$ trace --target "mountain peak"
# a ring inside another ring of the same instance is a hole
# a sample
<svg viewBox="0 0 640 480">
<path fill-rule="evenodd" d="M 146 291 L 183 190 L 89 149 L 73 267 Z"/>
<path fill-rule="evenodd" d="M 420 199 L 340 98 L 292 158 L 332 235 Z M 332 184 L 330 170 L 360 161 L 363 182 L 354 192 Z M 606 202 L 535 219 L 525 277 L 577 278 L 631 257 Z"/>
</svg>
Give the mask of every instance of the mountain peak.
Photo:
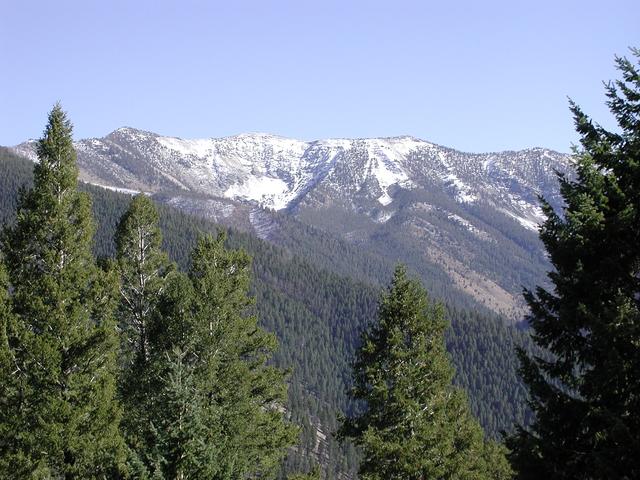
<svg viewBox="0 0 640 480">
<path fill-rule="evenodd" d="M 155 133 L 127 126 L 122 126 L 111 132 L 103 138 L 108 138 L 117 135 L 140 136 L 149 136 L 154 137 L 159 135 Z"/>
<path fill-rule="evenodd" d="M 303 202 L 337 202 L 359 208 L 361 203 L 391 211 L 396 193 L 401 190 L 430 189 L 440 190 L 458 203 L 492 202 L 529 228 L 534 229 L 542 217 L 536 197 L 544 191 L 544 186 L 555 182 L 555 170 L 565 171 L 570 163 L 569 157 L 543 148 L 483 154 L 470 154 L 439 146 L 409 135 L 360 139 L 334 138 L 308 142 L 261 132 L 250 132 L 222 138 L 187 139 L 160 135 L 124 125 L 101 139 L 89 139 L 76 142 L 79 161 L 85 179 L 93 183 L 153 192 L 179 189 L 194 194 L 254 203 L 276 210 L 288 209 Z M 21 144 L 16 150 L 33 158 L 33 144 Z"/>
</svg>

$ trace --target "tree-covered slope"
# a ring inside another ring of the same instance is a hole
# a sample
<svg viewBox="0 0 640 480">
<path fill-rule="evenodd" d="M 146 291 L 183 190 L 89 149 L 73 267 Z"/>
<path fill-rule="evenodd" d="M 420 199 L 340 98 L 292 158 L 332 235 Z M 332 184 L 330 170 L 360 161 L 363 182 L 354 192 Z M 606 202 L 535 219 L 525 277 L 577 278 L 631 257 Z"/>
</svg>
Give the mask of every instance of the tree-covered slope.
<svg viewBox="0 0 640 480">
<path fill-rule="evenodd" d="M 293 246 L 289 249 L 277 247 L 254 236 L 230 230 L 228 240 L 229 246 L 245 248 L 253 257 L 255 307 L 263 326 L 277 334 L 281 346 L 274 359 L 279 365 L 291 368 L 290 405 L 293 418 L 304 426 L 302 447 L 293 452 L 288 461 L 290 465 L 304 465 L 311 458 L 321 459 L 333 479 L 338 472 L 351 473 L 355 471 L 354 450 L 339 447 L 330 434 L 337 428 L 336 411 L 351 408 L 345 392 L 350 376 L 350 365 L 359 335 L 366 324 L 375 318 L 381 282 L 387 282 L 391 274 L 391 263 L 386 261 L 373 264 L 369 257 L 359 254 L 354 246 L 345 247 L 327 237 L 325 248 L 313 233 L 288 240 Z M 500 429 L 509 429 L 514 421 L 525 422 L 525 392 L 516 376 L 515 344 L 528 345 L 527 339 L 519 330 L 505 325 L 501 318 L 463 309 L 453 294 L 446 298 L 450 328 L 447 334 L 447 345 L 456 369 L 455 381 L 468 391 L 473 411 L 488 434 L 495 437 Z M 161 226 L 164 233 L 164 249 L 184 268 L 199 231 L 213 231 L 220 228 L 213 223 L 187 215 L 169 207 L 160 207 Z M 98 255 L 111 256 L 114 252 L 113 236 L 116 224 L 132 198 L 126 195 L 86 185 L 93 198 L 98 229 L 94 248 Z M 31 181 L 32 163 L 3 149 L 0 153 L 0 221 L 12 221 L 18 187 Z M 365 281 L 367 269 L 375 273 L 371 281 Z M 445 287 L 432 293 L 434 297 L 441 298 Z M 347 275 L 351 264 L 355 278 Z M 293 252 L 310 252 L 303 257 Z"/>
<path fill-rule="evenodd" d="M 571 174 L 571 156 L 541 148 L 478 154 L 461 152 L 412 137 L 353 139 L 329 139 L 307 142 L 265 134 L 244 134 L 231 137 L 187 140 L 126 127 L 102 137 L 76 141 L 81 178 L 89 183 L 153 193 L 159 200 L 178 209 L 242 231 L 248 231 L 299 254 L 301 249 L 340 271 L 341 267 L 322 255 L 324 248 L 310 250 L 304 246 L 339 241 L 352 244 L 358 252 L 341 244 L 338 248 L 351 251 L 348 276 L 357 276 L 366 271 L 366 282 L 381 281 L 377 266 L 401 261 L 417 274 L 427 289 L 440 298 L 455 297 L 452 301 L 490 310 L 519 323 L 526 312 L 521 290 L 544 282 L 549 265 L 537 235 L 537 226 L 544 218 L 538 199 L 541 194 L 556 206 L 561 200 L 555 171 Z M 33 142 L 25 142 L 12 149 L 33 159 Z M 291 240 L 304 237 L 304 242 L 293 245 Z M 376 257 L 364 263 L 357 257 Z"/>
</svg>

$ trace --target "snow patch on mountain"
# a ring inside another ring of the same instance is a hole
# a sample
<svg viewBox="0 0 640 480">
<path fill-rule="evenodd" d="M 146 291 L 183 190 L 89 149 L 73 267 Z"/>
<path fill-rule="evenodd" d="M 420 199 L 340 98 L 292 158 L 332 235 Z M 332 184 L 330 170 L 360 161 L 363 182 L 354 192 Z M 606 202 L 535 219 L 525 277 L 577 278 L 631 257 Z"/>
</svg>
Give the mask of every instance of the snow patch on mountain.
<svg viewBox="0 0 640 480">
<path fill-rule="evenodd" d="M 38 158 L 36 152 L 36 148 L 37 140 L 31 139 L 19 145 L 13 147 L 13 151 L 17 154 L 26 158 L 33 162 L 37 162 Z"/>
<path fill-rule="evenodd" d="M 157 141 L 160 145 L 181 155 L 190 155 L 200 157 L 205 157 L 210 154 L 214 146 L 213 140 L 207 139 L 188 140 L 170 137 L 158 137 Z"/>
<path fill-rule="evenodd" d="M 443 192 L 461 205 L 482 202 L 515 219 L 526 228 L 536 231 L 543 218 L 537 198 L 542 195 L 558 204 L 559 200 L 555 171 L 569 171 L 572 157 L 543 149 L 473 154 L 460 152 L 408 136 L 401 137 L 358 139 L 335 138 L 308 142 L 261 133 L 251 133 L 222 138 L 190 139 L 163 136 L 124 126 L 103 138 L 86 139 L 75 143 L 82 179 L 88 182 L 133 192 L 167 192 L 196 208 L 195 201 L 185 198 L 216 198 L 224 202 L 246 202 L 265 208 L 282 210 L 303 205 L 307 198 L 314 209 L 329 204 L 350 205 L 357 211 L 370 200 L 384 207 L 385 216 L 368 215 L 371 220 L 384 223 L 386 215 L 396 212 L 394 199 L 400 191 L 421 188 Z M 13 147 L 16 152 L 36 161 L 35 140 Z"/>
<path fill-rule="evenodd" d="M 286 208 L 289 202 L 289 191 L 288 186 L 282 179 L 263 176 L 251 176 L 247 177 L 240 183 L 236 183 L 228 187 L 224 194 L 226 198 L 240 199 L 245 200 L 252 200 L 263 206 L 279 210 Z"/>
<path fill-rule="evenodd" d="M 447 216 L 448 219 L 460 225 L 466 229 L 477 237 L 483 240 L 490 240 L 490 236 L 484 231 L 478 228 L 467 220 L 456 214 L 450 213 Z"/>
<path fill-rule="evenodd" d="M 98 183 L 93 183 L 93 185 L 109 190 L 113 191 L 127 194 L 132 196 L 137 195 L 141 193 L 139 190 L 130 189 L 121 187 L 116 187 L 107 185 L 103 185 Z"/>
<path fill-rule="evenodd" d="M 474 202 L 478 198 L 472 192 L 471 188 L 457 177 L 454 173 L 449 173 L 443 177 L 443 179 L 447 185 L 453 187 L 455 193 L 455 197 L 458 202 L 463 203 L 470 203 Z"/>
<path fill-rule="evenodd" d="M 410 186 L 411 183 L 407 174 L 401 167 L 404 155 L 394 148 L 394 145 L 377 139 L 367 140 L 367 153 L 370 163 L 370 170 L 383 193 L 376 199 L 384 206 L 389 205 L 392 201 L 389 191 L 390 186 L 395 185 Z"/>
<path fill-rule="evenodd" d="M 407 157 L 420 149 L 431 148 L 435 147 L 435 145 L 426 141 L 413 138 L 413 137 L 406 136 L 404 137 L 398 137 L 386 139 L 389 143 L 392 149 L 396 152 L 403 157 Z"/>
<path fill-rule="evenodd" d="M 373 217 L 375 222 L 382 224 L 386 223 L 389 220 L 395 215 L 395 212 L 391 211 L 386 211 L 384 212 L 380 212 L 375 216 Z"/>
<path fill-rule="evenodd" d="M 534 220 L 520 216 L 506 209 L 499 209 L 504 213 L 510 217 L 514 219 L 519 223 L 525 228 L 532 231 L 538 231 L 539 227 L 539 223 Z"/>
</svg>

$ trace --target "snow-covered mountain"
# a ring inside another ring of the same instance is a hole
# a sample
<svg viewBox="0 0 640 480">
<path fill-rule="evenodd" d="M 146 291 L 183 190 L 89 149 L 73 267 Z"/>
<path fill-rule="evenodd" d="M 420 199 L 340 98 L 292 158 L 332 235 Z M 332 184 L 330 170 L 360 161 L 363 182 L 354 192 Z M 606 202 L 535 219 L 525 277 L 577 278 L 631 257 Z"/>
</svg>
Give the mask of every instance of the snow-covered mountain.
<svg viewBox="0 0 640 480">
<path fill-rule="evenodd" d="M 535 233 L 543 217 L 538 198 L 543 195 L 555 208 L 561 205 L 556 172 L 570 173 L 572 160 L 568 155 L 541 148 L 493 153 L 465 153 L 412 137 L 316 140 L 307 142 L 265 134 L 243 134 L 231 137 L 187 140 L 124 127 L 102 138 L 84 139 L 75 143 L 82 180 L 113 189 L 154 193 L 162 201 L 185 210 L 224 223 L 256 231 L 261 237 L 275 240 L 286 218 L 326 231 L 379 253 L 420 267 L 421 261 L 431 266 L 422 270 L 426 276 L 436 268 L 447 273 L 455 287 L 463 290 L 498 312 L 513 311 L 520 303 L 520 289 L 541 277 L 546 263 Z M 33 141 L 14 147 L 15 152 L 35 159 Z M 495 274 L 494 262 L 509 264 Z M 517 275 L 503 274 L 516 269 Z M 499 258 L 512 248 L 507 258 Z"/>
<path fill-rule="evenodd" d="M 356 139 L 330 139 L 307 142 L 265 134 L 244 134 L 230 137 L 190 140 L 165 136 L 125 127 L 117 130 L 103 138 L 86 139 L 75 142 L 83 180 L 106 187 L 154 192 L 166 191 L 198 193 L 214 197 L 253 202 L 269 209 L 280 210 L 294 208 L 319 186 L 335 200 L 350 202 L 355 196 L 372 198 L 382 207 L 390 206 L 398 189 L 412 189 L 436 184 L 443 188 L 459 203 L 488 202 L 533 230 L 542 217 L 537 198 L 541 193 L 553 201 L 557 196 L 555 170 L 566 171 L 570 161 L 570 156 L 540 148 L 511 152 L 476 154 L 464 153 L 411 137 Z M 27 142 L 14 148 L 15 152 L 34 158 L 33 143 Z"/>
</svg>

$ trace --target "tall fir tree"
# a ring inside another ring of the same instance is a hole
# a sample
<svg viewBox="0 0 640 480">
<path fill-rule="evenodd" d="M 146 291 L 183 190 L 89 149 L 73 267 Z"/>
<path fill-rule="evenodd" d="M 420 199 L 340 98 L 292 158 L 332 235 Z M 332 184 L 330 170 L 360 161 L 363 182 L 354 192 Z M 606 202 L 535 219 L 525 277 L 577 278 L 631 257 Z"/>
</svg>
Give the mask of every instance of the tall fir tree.
<svg viewBox="0 0 640 480">
<path fill-rule="evenodd" d="M 295 440 L 295 429 L 285 421 L 283 410 L 286 399 L 286 386 L 284 372 L 266 363 L 276 345 L 274 336 L 267 333 L 258 326 L 256 317 L 247 312 L 253 301 L 248 295 L 250 279 L 250 260 L 245 252 L 225 249 L 225 236 L 221 234 L 216 238 L 207 236 L 200 239 L 192 254 L 192 263 L 188 276 L 177 272 L 170 275 L 157 307 L 158 315 L 150 325 L 149 336 L 150 367 L 155 389 L 150 390 L 145 408 L 150 416 L 148 434 L 151 447 L 143 461 L 145 474 L 159 478 L 182 478 L 243 479 L 248 477 L 273 478 L 287 449 Z"/>
<path fill-rule="evenodd" d="M 534 341 L 548 352 L 548 356 L 528 356 L 520 352 L 521 374 L 530 391 L 530 404 L 536 418 L 529 429 L 520 427 L 509 442 L 513 450 L 512 461 L 521 478 L 586 479 L 623 479 L 640 478 L 640 81 L 638 66 L 624 58 L 615 58 L 623 79 L 606 85 L 607 105 L 620 126 L 617 132 L 611 132 L 592 122 L 576 104 L 570 103 L 582 147 L 576 152 L 576 180 L 560 177 L 565 207 L 561 213 L 554 212 L 548 204 L 543 205 L 547 218 L 540 232 L 554 269 L 549 275 L 553 286 L 552 292 L 542 288 L 524 294 L 532 312 L 529 317 Z M 640 59 L 640 50 L 632 49 L 634 56 Z"/>
<path fill-rule="evenodd" d="M 133 411 L 132 415 L 125 414 L 125 434 L 129 449 L 129 466 L 133 477 L 140 479 L 188 479 L 215 478 L 218 471 L 220 446 L 211 440 L 222 436 L 221 427 L 206 410 L 206 392 L 198 381 L 197 372 L 201 363 L 196 341 L 198 331 L 195 327 L 193 312 L 193 287 L 187 275 L 175 270 L 168 274 L 153 314 L 147 326 L 149 359 L 139 369 L 139 384 L 133 396 L 129 393 Z"/>
<path fill-rule="evenodd" d="M 462 391 L 452 385 L 453 371 L 445 348 L 444 333 L 447 326 L 442 305 L 431 303 L 419 282 L 408 278 L 404 267 L 398 266 L 389 289 L 381 299 L 378 322 L 365 331 L 354 363 L 352 399 L 363 403 L 362 411 L 344 421 L 339 433 L 344 438 L 351 438 L 361 447 L 363 454 L 359 472 L 362 479 L 454 479 L 510 478 L 510 471 L 502 450 L 496 446 L 484 446 L 481 427 L 471 416 L 466 397 Z M 486 453 L 491 453 L 491 463 L 485 457 Z"/>
<path fill-rule="evenodd" d="M 115 237 L 117 269 L 121 279 L 120 286 L 120 304 L 118 317 L 123 335 L 123 356 L 130 365 L 143 364 L 149 360 L 149 326 L 156 311 L 157 305 L 164 288 L 167 274 L 175 268 L 161 248 L 162 234 L 159 225 L 159 216 L 153 201 L 143 193 L 133 198 L 127 210 L 118 224 Z"/>
<path fill-rule="evenodd" d="M 16 403 L 19 399 L 18 384 L 15 377 L 13 358 L 9 341 L 9 336 L 16 328 L 12 324 L 14 317 L 11 308 L 8 279 L 4 263 L 0 256 L 0 386 L 0 473 L 5 474 L 11 470 L 13 459 L 15 455 L 1 439 L 11 439 L 14 435 L 15 421 L 14 414 L 16 407 Z"/>
<path fill-rule="evenodd" d="M 3 232 L 2 250 L 7 268 L 11 293 L 11 315 L 6 327 L 3 358 L 10 357 L 10 369 L 3 373 L 2 403 L 3 409 L 0 445 L 0 466 L 2 478 L 110 478 L 118 475 L 123 463 L 123 443 L 118 429 L 120 413 L 115 397 L 115 376 L 117 343 L 113 312 L 115 305 L 117 278 L 100 270 L 95 263 L 91 250 L 94 227 L 88 195 L 77 192 L 77 165 L 71 134 L 73 128 L 59 104 L 50 112 L 44 134 L 37 144 L 38 163 L 34 166 L 34 187 L 20 195 L 16 223 Z"/>
<path fill-rule="evenodd" d="M 119 394 L 124 410 L 122 426 L 129 449 L 129 462 L 138 465 L 144 465 L 149 451 L 153 449 L 150 443 L 149 427 L 151 421 L 149 403 L 157 384 L 153 377 L 154 373 L 151 367 L 151 333 L 159 315 L 158 306 L 167 284 L 167 277 L 175 268 L 161 248 L 162 238 L 157 210 L 152 200 L 143 193 L 133 198 L 117 226 L 115 235 L 116 253 L 116 269 L 120 278 L 120 300 L 117 312 L 121 338 Z M 139 468 L 133 468 L 137 476 L 145 476 Z"/>
<path fill-rule="evenodd" d="M 295 441 L 296 429 L 284 419 L 287 388 L 283 371 L 267 363 L 278 341 L 258 325 L 256 316 L 249 312 L 254 300 L 248 295 L 251 277 L 251 259 L 244 251 L 225 249 L 226 235 L 222 232 L 215 238 L 209 235 L 201 238 L 194 250 L 189 274 L 194 288 L 194 314 L 197 331 L 197 348 L 203 363 L 197 375 L 207 396 L 207 408 L 222 427 L 223 436 L 212 440 L 220 446 L 220 468 L 216 478 L 242 479 L 248 476 L 273 478 L 287 450 Z"/>
</svg>

